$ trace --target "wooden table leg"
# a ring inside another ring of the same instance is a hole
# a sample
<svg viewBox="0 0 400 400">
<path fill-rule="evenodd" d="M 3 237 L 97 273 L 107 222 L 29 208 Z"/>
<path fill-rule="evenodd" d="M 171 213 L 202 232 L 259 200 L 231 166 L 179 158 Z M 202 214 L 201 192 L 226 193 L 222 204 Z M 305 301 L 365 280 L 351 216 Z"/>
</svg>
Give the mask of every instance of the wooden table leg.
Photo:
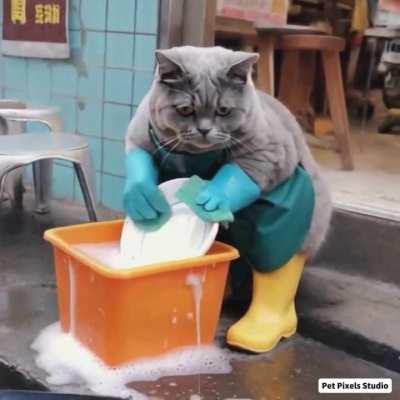
<svg viewBox="0 0 400 400">
<path fill-rule="evenodd" d="M 300 51 L 290 51 L 284 51 L 280 76 L 279 87 L 279 93 L 278 97 L 281 102 L 293 113 L 295 112 L 295 97 L 297 96 L 297 92 L 299 83 L 299 65 Z"/>
<path fill-rule="evenodd" d="M 314 122 L 315 114 L 314 109 L 311 103 L 311 97 L 315 81 L 316 63 L 316 56 L 315 52 L 300 52 L 299 69 L 299 89 L 297 97 L 296 95 L 297 114 L 298 112 L 300 122 L 308 132 L 314 132 Z"/>
<path fill-rule="evenodd" d="M 274 96 L 275 92 L 274 83 L 274 59 L 275 37 L 274 35 L 261 35 L 259 42 L 259 49 L 260 59 L 259 59 L 257 72 L 258 76 L 257 80 L 259 89 L 266 92 L 272 96 Z"/>
<path fill-rule="evenodd" d="M 279 89 L 279 100 L 283 102 L 296 117 L 298 121 L 305 131 L 309 132 L 313 132 L 314 126 L 314 111 L 311 105 L 311 95 L 314 83 L 315 75 L 315 64 L 316 58 L 314 52 L 303 52 L 291 50 L 284 52 Z"/>
<path fill-rule="evenodd" d="M 342 161 L 342 165 L 345 170 L 353 170 L 354 166 L 350 140 L 350 132 L 346 105 L 340 61 L 338 52 L 328 51 L 323 51 L 322 54 L 323 65 L 325 77 L 325 81 L 329 103 L 329 109 L 334 127 L 335 135 L 339 144 L 341 157 Z"/>
</svg>

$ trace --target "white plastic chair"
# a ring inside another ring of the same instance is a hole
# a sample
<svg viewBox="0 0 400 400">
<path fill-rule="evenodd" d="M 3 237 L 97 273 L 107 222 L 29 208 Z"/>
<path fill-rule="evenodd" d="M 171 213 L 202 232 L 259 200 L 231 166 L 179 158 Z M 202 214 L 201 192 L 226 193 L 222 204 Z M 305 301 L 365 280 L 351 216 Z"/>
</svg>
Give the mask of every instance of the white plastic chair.
<svg viewBox="0 0 400 400">
<path fill-rule="evenodd" d="M 61 118 L 58 109 L 54 107 L 36 108 L 27 108 L 26 104 L 20 101 L 14 100 L 0 100 L 0 117 L 2 122 L 2 134 L 18 134 L 26 131 L 26 122 L 33 122 L 45 125 L 49 130 L 55 134 L 63 130 Z M 36 212 L 41 213 L 46 213 L 49 209 L 49 200 L 51 191 L 52 163 L 51 159 L 43 159 L 33 164 L 33 173 L 36 204 Z M 7 186 L 4 191 L 15 206 L 22 207 L 23 190 L 22 179 L 22 171 L 12 171 L 7 182 Z"/>
<path fill-rule="evenodd" d="M 95 188 L 94 177 L 89 146 L 86 140 L 82 137 L 77 135 L 47 132 L 45 133 L 38 133 L 3 135 L 0 136 L 0 199 L 5 194 L 7 181 L 13 171 L 30 164 L 40 165 L 40 179 L 48 179 L 48 172 L 47 165 L 54 159 L 58 159 L 72 162 L 80 185 L 90 221 L 97 221 L 96 211 Z M 39 195 L 48 195 L 47 187 L 45 192 L 39 190 Z M 35 179 L 35 186 L 39 183 Z"/>
</svg>

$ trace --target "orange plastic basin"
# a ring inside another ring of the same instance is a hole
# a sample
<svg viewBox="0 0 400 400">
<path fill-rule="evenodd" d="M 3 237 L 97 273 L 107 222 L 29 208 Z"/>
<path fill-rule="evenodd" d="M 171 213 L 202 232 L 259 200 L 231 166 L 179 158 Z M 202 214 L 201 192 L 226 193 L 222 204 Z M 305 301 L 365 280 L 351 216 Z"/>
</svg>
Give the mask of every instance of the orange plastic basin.
<svg viewBox="0 0 400 400">
<path fill-rule="evenodd" d="M 58 292 L 58 303 L 61 326 L 64 332 L 72 332 L 74 336 L 107 364 L 112 366 L 128 362 L 139 358 L 158 355 L 175 348 L 197 344 L 196 313 L 193 289 L 186 282 L 189 273 L 201 276 L 203 280 L 200 314 L 200 342 L 205 345 L 213 341 L 220 313 L 229 264 L 231 260 L 239 257 L 238 252 L 235 248 L 216 241 L 205 256 L 178 261 L 156 264 L 150 266 L 123 270 L 114 270 L 106 267 L 74 248 L 75 244 L 118 241 L 121 235 L 123 221 L 109 221 L 71 226 L 47 230 L 43 237 L 53 245 Z"/>
</svg>

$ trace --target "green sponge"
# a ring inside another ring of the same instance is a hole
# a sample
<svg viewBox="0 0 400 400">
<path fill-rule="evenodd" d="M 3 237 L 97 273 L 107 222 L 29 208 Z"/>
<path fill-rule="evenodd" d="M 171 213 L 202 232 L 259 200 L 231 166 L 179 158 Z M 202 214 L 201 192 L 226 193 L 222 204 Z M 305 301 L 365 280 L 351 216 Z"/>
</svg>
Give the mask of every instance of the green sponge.
<svg viewBox="0 0 400 400">
<path fill-rule="evenodd" d="M 199 176 L 194 175 L 184 184 L 179 188 L 175 194 L 176 197 L 187 205 L 188 205 L 190 209 L 202 219 L 206 221 L 215 222 L 232 222 L 234 219 L 232 212 L 228 210 L 217 209 L 213 211 L 207 211 L 200 205 L 196 205 L 196 197 L 207 184 L 209 182 L 198 177 Z"/>
</svg>

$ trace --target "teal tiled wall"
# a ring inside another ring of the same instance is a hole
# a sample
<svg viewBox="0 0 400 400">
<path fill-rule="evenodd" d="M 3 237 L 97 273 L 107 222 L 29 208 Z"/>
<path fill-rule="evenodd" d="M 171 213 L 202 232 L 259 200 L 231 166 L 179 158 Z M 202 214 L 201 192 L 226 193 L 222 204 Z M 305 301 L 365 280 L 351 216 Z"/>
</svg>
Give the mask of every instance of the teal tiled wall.
<svg viewBox="0 0 400 400">
<path fill-rule="evenodd" d="M 0 56 L 0 85 L 2 97 L 22 99 L 34 104 L 48 104 L 60 107 L 66 131 L 85 136 L 89 142 L 96 172 L 97 193 L 99 201 L 106 206 L 117 209 L 121 209 L 124 174 L 123 155 L 123 140 L 127 126 L 139 103 L 149 88 L 152 81 L 157 35 L 159 0 L 70 0 L 69 28 L 72 57 L 67 61 L 54 61 Z M 53 179 L 53 193 L 55 197 L 73 199 L 82 202 L 82 196 L 71 166 L 64 162 L 56 162 Z M 29 130 L 38 130 L 37 126 L 32 126 Z"/>
</svg>

